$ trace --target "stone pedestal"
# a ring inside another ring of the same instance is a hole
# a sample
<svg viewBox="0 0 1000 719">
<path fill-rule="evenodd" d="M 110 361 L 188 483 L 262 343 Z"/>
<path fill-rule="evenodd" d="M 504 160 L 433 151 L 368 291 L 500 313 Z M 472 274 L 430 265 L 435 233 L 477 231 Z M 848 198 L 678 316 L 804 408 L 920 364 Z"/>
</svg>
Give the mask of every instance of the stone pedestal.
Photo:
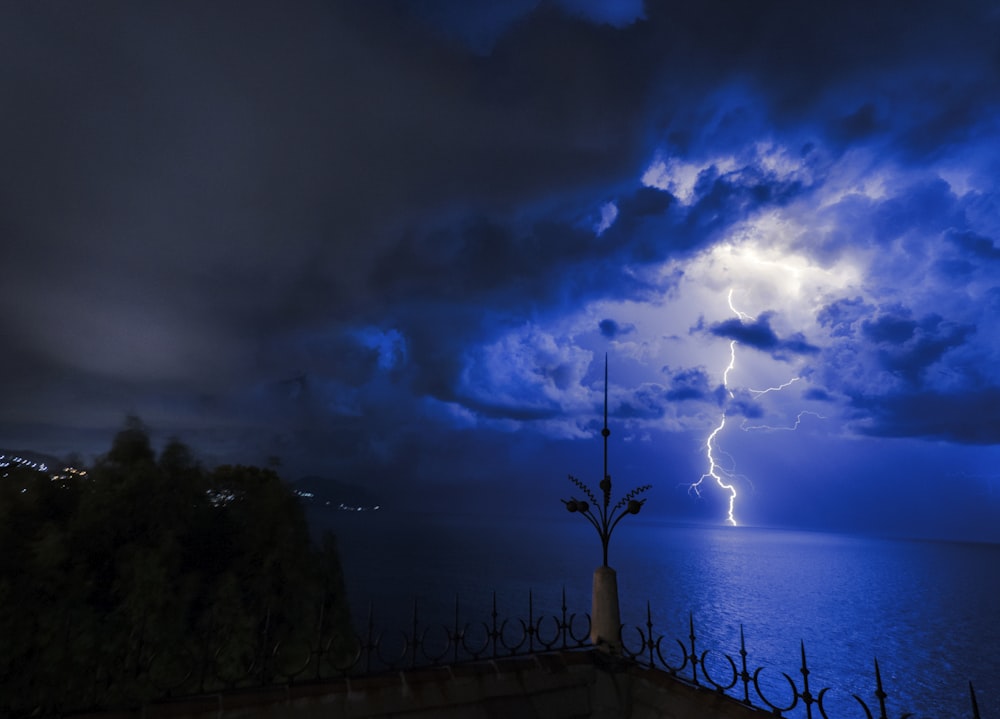
<svg viewBox="0 0 1000 719">
<path fill-rule="evenodd" d="M 616 571 L 608 566 L 601 566 L 594 571 L 593 586 L 590 641 L 598 648 L 617 655 L 621 653 L 621 626 Z"/>
</svg>

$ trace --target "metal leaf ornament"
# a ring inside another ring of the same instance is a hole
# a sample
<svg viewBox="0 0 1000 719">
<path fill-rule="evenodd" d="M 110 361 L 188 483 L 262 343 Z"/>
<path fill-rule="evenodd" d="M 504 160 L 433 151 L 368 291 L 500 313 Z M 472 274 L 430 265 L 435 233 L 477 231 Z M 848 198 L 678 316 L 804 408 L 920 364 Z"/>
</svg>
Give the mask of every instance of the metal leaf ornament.
<svg viewBox="0 0 1000 719">
<path fill-rule="evenodd" d="M 599 485 L 603 500 L 599 502 L 593 491 L 576 477 L 569 475 L 568 479 L 582 491 L 588 500 L 580 500 L 573 496 L 568 500 L 562 500 L 569 512 L 579 513 L 588 520 L 598 533 L 602 543 L 603 565 L 608 567 L 608 547 L 612 531 L 624 517 L 631 514 L 638 514 L 646 500 L 637 497 L 652 488 L 649 484 L 634 488 L 610 508 L 612 483 L 611 477 L 607 470 L 608 458 L 608 439 L 610 431 L 607 425 L 608 401 L 607 355 L 605 361 L 604 413 L 604 426 L 601 432 L 604 443 L 604 473 Z"/>
</svg>

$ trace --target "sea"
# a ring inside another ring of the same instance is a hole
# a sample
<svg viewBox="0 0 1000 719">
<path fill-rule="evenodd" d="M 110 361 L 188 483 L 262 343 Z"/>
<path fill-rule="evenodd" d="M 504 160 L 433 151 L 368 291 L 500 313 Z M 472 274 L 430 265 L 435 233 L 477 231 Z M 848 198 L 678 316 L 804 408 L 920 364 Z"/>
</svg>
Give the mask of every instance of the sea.
<svg viewBox="0 0 1000 719">
<path fill-rule="evenodd" d="M 782 672 L 802 686 L 802 655 L 806 656 L 812 695 L 828 687 L 823 703 L 830 717 L 865 717 L 855 693 L 877 714 L 875 661 L 881 673 L 889 717 L 972 717 L 969 683 L 973 683 L 981 717 L 1000 719 L 1000 545 L 884 538 L 766 528 L 682 525 L 629 516 L 615 529 L 610 542 L 609 563 L 617 572 L 625 644 L 641 649 L 641 632 L 652 619 L 655 634 L 665 635 L 664 656 L 674 665 L 680 664 L 694 623 L 698 654 L 709 649 L 705 666 L 723 681 L 728 680 L 727 655 L 739 666 L 742 631 L 750 673 L 763 666 L 759 682 L 774 705 L 789 704 L 792 695 Z M 349 600 L 357 627 L 366 627 L 370 615 L 376 627 L 388 630 L 411 626 L 415 610 L 422 627 L 437 622 L 451 627 L 457 611 L 463 624 L 489 621 L 495 600 L 500 617 L 528 618 L 530 599 L 533 616 L 558 616 L 564 599 L 569 612 L 582 618 L 590 609 L 593 570 L 602 562 L 598 533 L 579 516 L 555 511 L 552 518 L 388 511 L 346 512 L 314 507 L 307 510 L 314 532 L 332 530 L 337 537 Z M 787 716 L 804 716 L 802 703 Z M 586 618 L 579 625 L 578 634 L 586 634 Z"/>
</svg>

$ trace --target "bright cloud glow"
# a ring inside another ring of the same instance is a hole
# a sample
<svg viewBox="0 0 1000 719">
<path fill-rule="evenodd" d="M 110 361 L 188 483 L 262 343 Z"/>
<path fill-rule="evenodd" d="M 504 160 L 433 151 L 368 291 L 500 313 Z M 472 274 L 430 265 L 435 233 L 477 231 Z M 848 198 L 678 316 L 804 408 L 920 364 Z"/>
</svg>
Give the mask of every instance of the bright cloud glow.
<svg viewBox="0 0 1000 719">
<path fill-rule="evenodd" d="M 702 163 L 690 163 L 673 157 L 665 159 L 659 156 L 652 161 L 640 179 L 643 185 L 667 191 L 676 196 L 682 204 L 689 205 L 696 200 L 696 185 L 702 173 L 714 170 L 721 174 L 735 170 L 738 166 L 735 157 L 721 157 Z"/>
<path fill-rule="evenodd" d="M 789 250 L 789 239 L 800 231 L 791 220 L 782 218 L 776 213 L 771 213 L 739 227 L 731 239 L 712 248 L 700 259 L 688 265 L 686 274 L 689 284 L 708 287 L 717 292 L 730 288 L 734 289 L 741 310 L 755 316 L 764 311 L 778 312 L 778 320 L 788 327 L 801 330 L 815 326 L 815 313 L 833 297 L 862 291 L 862 270 L 846 258 L 829 267 L 820 266 L 806 255 Z"/>
<path fill-rule="evenodd" d="M 594 232 L 599 236 L 606 230 L 611 227 L 618 215 L 618 209 L 614 202 L 608 202 L 601 206 L 600 211 L 600 220 L 594 226 Z"/>
</svg>

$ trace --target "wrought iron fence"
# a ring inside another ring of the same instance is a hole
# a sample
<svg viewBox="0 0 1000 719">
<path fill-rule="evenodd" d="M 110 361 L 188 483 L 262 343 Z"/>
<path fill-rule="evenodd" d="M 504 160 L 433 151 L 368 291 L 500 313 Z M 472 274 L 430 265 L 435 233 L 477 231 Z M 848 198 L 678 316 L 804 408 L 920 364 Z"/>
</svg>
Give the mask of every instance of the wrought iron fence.
<svg viewBox="0 0 1000 719">
<path fill-rule="evenodd" d="M 486 619 L 476 622 L 465 621 L 458 597 L 451 617 L 444 621 L 424 622 L 416 600 L 406 625 L 392 630 L 380 629 L 371 605 L 361 628 L 353 637 L 336 636 L 321 609 L 315 626 L 305 632 L 276 636 L 265 617 L 250 639 L 225 647 L 186 646 L 165 648 L 139 644 L 131 647 L 113 672 L 96 665 L 84 693 L 71 705 L 44 707 L 21 705 L 6 695 L 0 705 L 0 716 L 11 717 L 110 708 L 249 686 L 285 685 L 551 652 L 591 649 L 589 613 L 570 613 L 564 588 L 559 609 L 548 613 L 536 611 L 534 593 L 527 593 L 527 617 L 505 617 L 498 612 L 496 592 Z M 800 644 L 799 679 L 780 671 L 788 699 L 780 701 L 774 695 L 775 681 L 765 682 L 762 673 L 774 671 L 750 663 L 742 626 L 738 648 L 734 653 L 703 646 L 691 614 L 685 639 L 670 639 L 654 625 L 651 605 L 647 603 L 645 623 L 622 626 L 622 660 L 665 672 L 683 683 L 722 693 L 746 705 L 784 716 L 795 710 L 808 718 L 837 719 L 828 715 L 827 699 L 832 687 L 814 687 L 804 644 Z M 872 694 L 867 700 L 857 694 L 850 695 L 868 719 L 890 719 L 889 697 L 876 659 Z M 981 719 L 972 682 L 968 686 L 971 719 Z M 0 688 L 11 675 L 8 667 L 7 677 L 0 669 Z M 892 714 L 903 719 L 913 715 Z M 131 689 L 123 692 L 126 680 Z"/>
<path fill-rule="evenodd" d="M 564 588 L 558 613 L 536 615 L 533 592 L 528 591 L 528 618 L 502 619 L 498 616 L 495 591 L 489 620 L 473 625 L 461 622 L 457 597 L 453 622 L 422 625 L 419 620 L 417 603 L 413 605 L 412 625 L 401 639 L 397 653 L 387 658 L 382 649 L 386 636 L 377 631 L 370 611 L 364 642 L 359 641 L 354 669 L 363 665 L 364 673 L 492 659 L 543 652 L 594 648 L 589 639 L 590 613 L 569 613 Z M 622 626 L 622 656 L 641 666 L 666 672 L 679 681 L 725 694 L 748 706 L 764 709 L 778 717 L 799 710 L 808 718 L 837 719 L 828 714 L 827 698 L 836 687 L 817 687 L 809 681 L 811 673 L 804 642 L 800 642 L 797 673 L 802 677 L 797 679 L 785 672 L 779 672 L 787 689 L 787 699 L 780 701 L 773 695 L 777 682 L 765 682 L 763 674 L 769 667 L 751 664 L 742 625 L 739 634 L 739 648 L 734 654 L 701 645 L 692 614 L 688 616 L 687 636 L 683 640 L 669 638 L 654 626 L 651 604 L 647 602 L 645 624 Z M 889 698 L 879 664 L 875 658 L 872 692 L 867 700 L 855 693 L 849 695 L 868 719 L 890 719 Z M 981 719 L 975 689 L 969 681 L 969 717 Z M 665 648 L 670 644 L 677 645 L 679 660 L 672 660 Z M 913 716 L 910 712 L 894 714 L 902 719 Z"/>
<path fill-rule="evenodd" d="M 670 641 L 654 629 L 651 606 L 648 602 L 645 627 L 631 626 L 638 636 L 639 646 L 630 646 L 627 638 L 629 627 L 623 626 L 623 654 L 644 666 L 664 670 L 672 676 L 695 686 L 705 686 L 736 699 L 749 706 L 767 709 L 777 717 L 801 707 L 808 719 L 816 715 L 830 719 L 824 699 L 834 687 L 818 688 L 810 684 L 810 670 L 804 642 L 800 642 L 799 672 L 801 681 L 795 679 L 786 672 L 780 672 L 789 690 L 790 697 L 786 702 L 776 703 L 776 698 L 766 690 L 760 678 L 766 667 L 749 665 L 743 626 L 740 625 L 738 658 L 714 648 L 700 648 L 693 618 L 689 613 L 687 641 L 674 639 L 682 657 L 679 663 L 673 663 L 664 655 L 664 643 Z M 864 712 L 867 719 L 888 719 L 887 694 L 878 661 L 874 659 L 874 703 L 855 694 L 850 694 Z M 981 719 L 974 687 L 969 681 L 970 717 Z M 727 671 L 721 677 L 708 668 L 710 655 L 716 655 L 717 663 Z M 899 715 L 903 719 L 913 716 L 912 712 Z"/>
</svg>

